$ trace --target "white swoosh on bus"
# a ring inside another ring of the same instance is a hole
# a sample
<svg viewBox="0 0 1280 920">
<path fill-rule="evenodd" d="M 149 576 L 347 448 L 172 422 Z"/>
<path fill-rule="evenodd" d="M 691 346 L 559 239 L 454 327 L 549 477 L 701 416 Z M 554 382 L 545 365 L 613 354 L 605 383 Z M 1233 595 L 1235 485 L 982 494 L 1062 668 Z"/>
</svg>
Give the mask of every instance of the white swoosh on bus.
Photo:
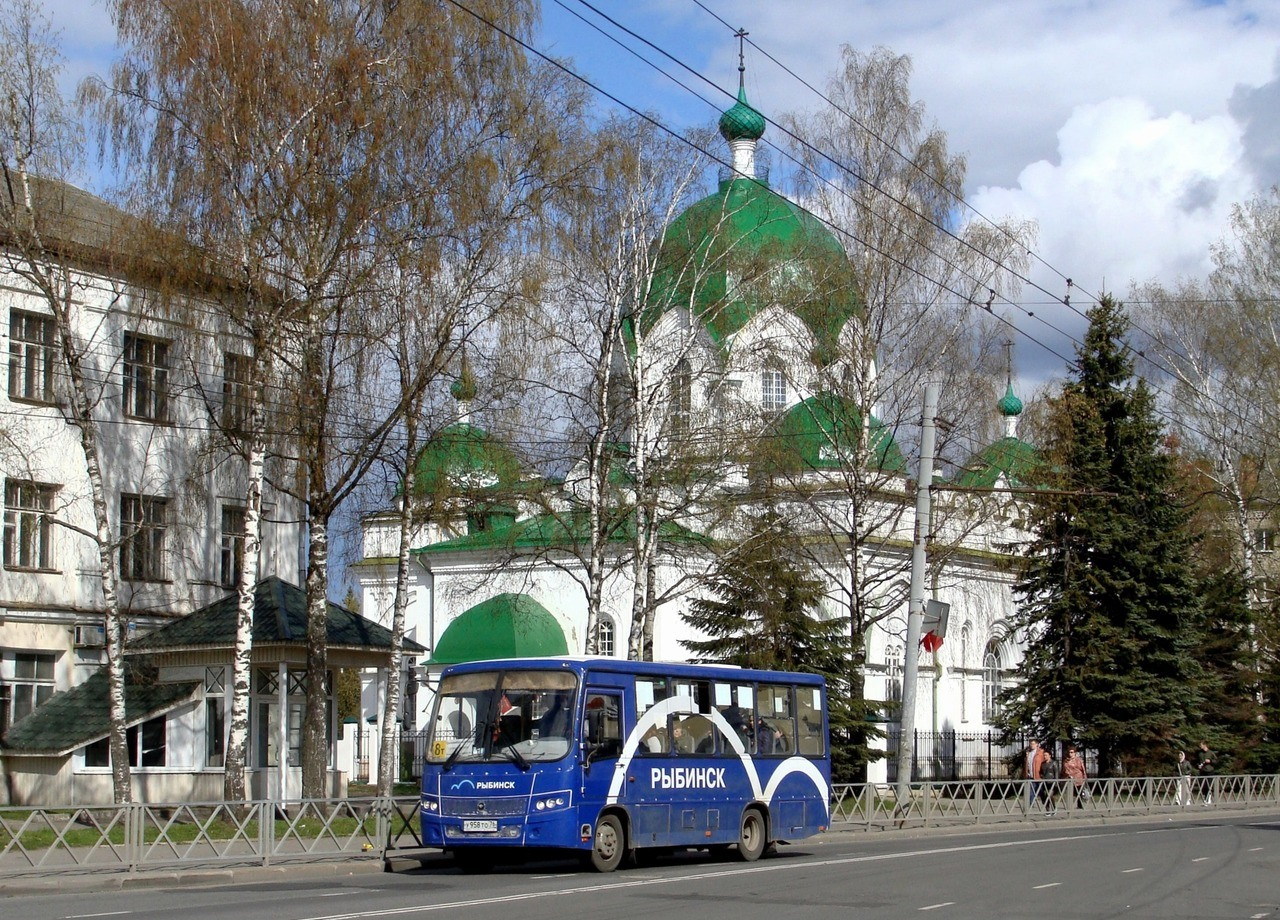
<svg viewBox="0 0 1280 920">
<path fill-rule="evenodd" d="M 708 713 L 701 713 L 713 723 L 736 753 L 750 782 L 754 799 L 771 802 L 781 780 L 794 773 L 802 773 L 810 778 L 823 796 L 823 801 L 828 801 L 830 793 L 827 783 L 818 768 L 806 758 L 793 756 L 781 762 L 771 776 L 767 789 L 762 789 L 756 766 L 737 733 L 718 710 L 713 709 Z M 687 697 L 671 697 L 652 706 L 639 720 L 624 742 L 622 753 L 608 792 L 607 803 L 617 804 L 629 765 L 639 749 L 642 737 L 650 730 L 665 727 L 668 715 L 673 713 L 698 714 Z"/>
</svg>

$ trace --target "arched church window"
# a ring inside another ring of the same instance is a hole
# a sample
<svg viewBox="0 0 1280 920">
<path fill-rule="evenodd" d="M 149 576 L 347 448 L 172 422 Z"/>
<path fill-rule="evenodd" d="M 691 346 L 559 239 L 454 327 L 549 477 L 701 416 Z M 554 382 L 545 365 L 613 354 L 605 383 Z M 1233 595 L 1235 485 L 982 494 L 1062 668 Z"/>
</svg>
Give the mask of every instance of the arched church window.
<svg viewBox="0 0 1280 920">
<path fill-rule="evenodd" d="M 983 720 L 989 724 L 997 714 L 997 699 L 1001 686 L 1001 675 L 1000 660 L 997 642 L 993 641 L 987 645 L 983 660 Z"/>
<path fill-rule="evenodd" d="M 615 626 L 611 618 L 601 615 L 597 623 L 596 630 L 596 648 L 599 655 L 612 657 L 615 653 Z"/>
<path fill-rule="evenodd" d="M 681 358 L 673 369 L 670 380 L 670 408 L 672 431 L 685 434 L 689 429 L 691 408 L 692 376 L 689 360 Z"/>
<path fill-rule="evenodd" d="M 788 391 L 786 378 L 784 372 L 779 368 L 770 366 L 763 369 L 761 377 L 761 406 L 766 411 L 779 411 L 785 408 L 788 402 Z"/>
</svg>

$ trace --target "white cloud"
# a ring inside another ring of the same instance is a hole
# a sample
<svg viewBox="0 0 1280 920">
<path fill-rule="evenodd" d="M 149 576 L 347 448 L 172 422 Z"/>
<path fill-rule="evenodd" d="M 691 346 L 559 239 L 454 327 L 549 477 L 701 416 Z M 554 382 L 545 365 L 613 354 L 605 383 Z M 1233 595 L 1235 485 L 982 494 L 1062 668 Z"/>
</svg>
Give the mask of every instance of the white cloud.
<svg viewBox="0 0 1280 920">
<path fill-rule="evenodd" d="M 1223 233 L 1232 204 L 1254 193 L 1255 183 L 1242 158 L 1241 127 L 1229 117 L 1220 115 L 1197 119 L 1180 112 L 1159 116 L 1150 104 L 1132 97 L 1078 106 L 1059 131 L 1057 161 L 1041 160 L 1024 167 L 1013 187 L 986 187 L 971 196 L 973 205 L 990 216 L 1013 215 L 1036 218 L 1041 226 L 1037 251 L 1044 260 L 1072 275 L 1077 285 L 1096 292 L 1103 287 L 1123 293 L 1132 281 L 1203 274 L 1209 268 L 1209 246 Z"/>
</svg>

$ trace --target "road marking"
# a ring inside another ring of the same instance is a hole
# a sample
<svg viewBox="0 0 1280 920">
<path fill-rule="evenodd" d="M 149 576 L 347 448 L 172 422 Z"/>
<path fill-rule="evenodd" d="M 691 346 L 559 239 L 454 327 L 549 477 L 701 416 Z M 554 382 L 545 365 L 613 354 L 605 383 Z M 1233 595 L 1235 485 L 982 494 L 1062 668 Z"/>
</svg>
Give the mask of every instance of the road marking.
<svg viewBox="0 0 1280 920">
<path fill-rule="evenodd" d="M 1254 847 L 1247 850 L 1250 852 L 1257 852 L 1262 850 L 1264 848 L 1260 847 Z"/>
<path fill-rule="evenodd" d="M 329 897 L 346 896 L 358 893 L 354 891 L 341 891 L 337 892 L 323 893 L 318 896 L 322 897 Z"/>
<path fill-rule="evenodd" d="M 330 915 L 319 915 L 298 920 L 362 920 L 416 913 L 428 913 L 616 890 L 656 884 L 674 884 L 752 874 L 795 871 L 794 862 L 788 860 L 765 865 L 755 864 L 751 867 L 639 879 L 563 888 L 546 891 L 392 908 L 385 908 Z M 806 867 L 817 868 L 846 866 L 863 863 L 1042 845 L 1047 845 L 1126 836 L 1123 832 L 1103 831 L 1033 839 L 974 844 L 882 854 L 840 857 L 804 863 Z"/>
<path fill-rule="evenodd" d="M 1053 882 L 1055 883 L 1048 883 L 1040 885 L 1033 886 L 1033 890 L 1041 890 L 1059 886 L 1063 883 Z"/>
<path fill-rule="evenodd" d="M 1250 920 L 1265 920 L 1265 918 L 1272 916 L 1270 913 L 1259 913 L 1251 916 Z"/>
<path fill-rule="evenodd" d="M 1122 874 L 1127 874 L 1140 872 L 1145 870 L 1141 867 L 1122 870 Z"/>
<path fill-rule="evenodd" d="M 531 876 L 531 879 L 536 880 L 541 880 L 561 878 L 577 877 L 578 873 L 561 873 L 559 874 L 552 874 Z"/>
<path fill-rule="evenodd" d="M 1193 859 L 1191 862 L 1196 863 L 1208 860 L 1210 857 L 1199 857 Z"/>
<path fill-rule="evenodd" d="M 95 913 L 75 915 L 68 915 L 64 920 L 84 920 L 84 918 L 94 918 L 112 916 L 117 916 L 131 914 L 133 911 L 126 910 L 124 911 L 118 911 Z"/>
<path fill-rule="evenodd" d="M 956 902 L 944 902 L 936 904 L 918 908 L 918 911 L 929 911 L 948 906 L 953 906 Z"/>
</svg>

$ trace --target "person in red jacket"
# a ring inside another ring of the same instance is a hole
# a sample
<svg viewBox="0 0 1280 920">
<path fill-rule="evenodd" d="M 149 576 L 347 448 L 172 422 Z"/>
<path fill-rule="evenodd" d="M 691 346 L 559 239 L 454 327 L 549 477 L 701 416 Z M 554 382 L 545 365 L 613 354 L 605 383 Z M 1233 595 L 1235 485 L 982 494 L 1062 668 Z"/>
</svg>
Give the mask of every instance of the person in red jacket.
<svg viewBox="0 0 1280 920">
<path fill-rule="evenodd" d="M 1025 775 L 1028 782 L 1028 807 L 1033 806 L 1039 797 L 1040 789 L 1041 773 L 1044 763 L 1049 759 L 1048 754 L 1041 746 L 1037 739 L 1030 739 L 1025 755 Z"/>
<path fill-rule="evenodd" d="M 1069 745 L 1062 765 L 1061 776 L 1072 781 L 1074 797 L 1077 808 L 1083 808 L 1084 802 L 1088 800 L 1088 791 L 1085 786 L 1087 776 L 1085 764 L 1075 745 Z"/>
</svg>

